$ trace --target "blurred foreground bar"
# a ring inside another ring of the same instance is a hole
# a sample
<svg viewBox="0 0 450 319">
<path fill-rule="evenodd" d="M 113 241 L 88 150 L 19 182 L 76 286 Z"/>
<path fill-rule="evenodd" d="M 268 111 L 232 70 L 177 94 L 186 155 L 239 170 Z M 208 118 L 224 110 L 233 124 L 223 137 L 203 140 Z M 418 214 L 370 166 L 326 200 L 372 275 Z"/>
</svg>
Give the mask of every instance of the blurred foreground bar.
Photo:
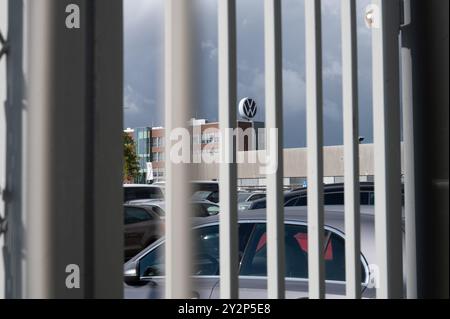
<svg viewBox="0 0 450 319">
<path fill-rule="evenodd" d="M 123 256 L 122 168 L 122 129 L 123 33 L 122 0 L 35 0 L 28 3 L 28 40 L 27 51 L 29 70 L 29 89 L 27 134 L 28 142 L 27 147 L 29 156 L 25 158 L 27 188 L 25 200 L 27 215 L 26 227 L 27 247 L 25 259 L 28 280 L 26 298 L 121 298 L 123 294 L 122 273 Z M 66 8 L 70 3 L 80 8 L 80 28 L 68 28 L 66 24 Z M 68 265 L 78 265 L 80 272 L 80 288 L 75 290 L 67 281 Z"/>
</svg>

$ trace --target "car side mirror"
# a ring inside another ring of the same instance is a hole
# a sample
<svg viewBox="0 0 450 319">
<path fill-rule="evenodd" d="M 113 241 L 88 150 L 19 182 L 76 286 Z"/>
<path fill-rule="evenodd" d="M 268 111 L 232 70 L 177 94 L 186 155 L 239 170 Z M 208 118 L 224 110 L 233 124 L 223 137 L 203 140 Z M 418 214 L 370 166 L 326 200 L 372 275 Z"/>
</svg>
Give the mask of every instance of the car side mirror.
<svg viewBox="0 0 450 319">
<path fill-rule="evenodd" d="M 146 284 L 146 282 L 141 280 L 140 278 L 139 271 L 139 261 L 135 261 L 133 262 L 127 263 L 124 268 L 124 281 L 127 285 L 132 286 L 141 286 Z"/>
</svg>

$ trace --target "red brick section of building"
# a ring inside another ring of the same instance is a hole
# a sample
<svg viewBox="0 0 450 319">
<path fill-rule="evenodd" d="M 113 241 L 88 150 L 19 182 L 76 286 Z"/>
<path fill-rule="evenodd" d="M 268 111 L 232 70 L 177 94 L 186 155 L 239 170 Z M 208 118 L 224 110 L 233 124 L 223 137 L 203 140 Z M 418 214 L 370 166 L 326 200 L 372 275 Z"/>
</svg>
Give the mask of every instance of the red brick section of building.
<svg viewBox="0 0 450 319">
<path fill-rule="evenodd" d="M 219 148 L 219 122 L 208 123 L 205 121 L 197 120 L 191 128 L 191 138 L 193 141 L 193 152 L 204 152 L 206 147 L 211 152 L 218 152 Z M 152 128 L 151 139 L 152 166 L 156 181 L 164 179 L 164 172 L 165 160 L 164 156 L 165 138 L 165 128 Z M 257 145 L 252 145 L 247 136 L 245 136 L 246 130 L 253 128 L 258 129 L 254 122 L 242 121 L 238 121 L 238 128 L 244 132 L 243 140 L 244 140 L 243 144 L 238 142 L 238 151 L 247 151 L 251 149 L 257 149 Z M 259 123 L 261 128 L 263 123 Z"/>
</svg>

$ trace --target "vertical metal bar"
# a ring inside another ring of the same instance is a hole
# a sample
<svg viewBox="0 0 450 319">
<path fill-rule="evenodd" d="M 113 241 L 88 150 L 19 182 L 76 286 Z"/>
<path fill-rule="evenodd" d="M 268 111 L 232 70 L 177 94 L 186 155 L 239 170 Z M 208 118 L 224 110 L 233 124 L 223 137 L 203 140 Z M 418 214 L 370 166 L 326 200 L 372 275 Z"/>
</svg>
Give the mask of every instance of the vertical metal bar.
<svg viewBox="0 0 450 319">
<path fill-rule="evenodd" d="M 190 233 L 191 227 L 190 214 L 185 209 L 189 207 L 188 170 L 187 163 L 177 163 L 171 157 L 171 147 L 177 142 L 176 129 L 186 129 L 188 120 L 192 106 L 191 91 L 192 77 L 192 54 L 191 50 L 192 32 L 190 25 L 191 1 L 169 0 L 165 2 L 165 101 L 166 153 L 165 157 L 166 169 L 166 204 L 167 208 L 166 223 L 166 298 L 186 298 L 191 297 L 190 280 L 191 271 L 190 262 L 191 250 Z"/>
<path fill-rule="evenodd" d="M 373 28 L 373 110 L 374 132 L 374 151 L 375 199 L 375 234 L 377 257 L 377 265 L 379 269 L 379 285 L 377 292 L 377 298 L 403 298 L 402 251 L 402 221 L 400 167 L 400 131 L 399 66 L 399 52 L 400 2 L 389 0 L 375 0 L 374 4 L 379 7 L 380 19 L 379 27 Z"/>
<path fill-rule="evenodd" d="M 321 19 L 321 0 L 305 0 L 306 45 L 306 81 L 307 103 L 307 158 L 308 166 L 307 170 L 308 196 L 308 265 L 309 287 L 309 298 L 313 299 L 324 298 L 325 291 L 324 276 L 324 261 L 323 257 L 324 225 L 323 198 L 323 124 L 322 69 Z"/>
<path fill-rule="evenodd" d="M 265 100 L 266 106 L 266 125 L 268 140 L 268 151 L 271 157 L 277 160 L 277 169 L 267 173 L 267 260 L 268 298 L 284 298 L 285 294 L 285 269 L 284 230 L 283 187 L 283 137 L 282 82 L 282 41 L 281 18 L 281 1 L 277 0 L 265 0 L 264 14 L 265 36 L 265 82 L 266 96 Z M 269 138 L 275 133 L 277 134 L 275 139 Z"/>
<path fill-rule="evenodd" d="M 71 1 L 80 9 L 81 24 L 79 29 L 72 29 L 64 25 L 67 3 L 57 0 L 30 1 L 28 59 L 30 70 L 29 84 L 28 147 L 31 157 L 26 157 L 27 177 L 27 257 L 28 298 L 120 298 L 123 294 L 123 287 L 120 281 L 123 269 L 123 213 L 121 208 L 122 182 L 121 170 L 122 164 L 122 65 L 123 60 L 122 23 L 122 0 Z M 75 277 L 79 272 L 79 290 L 69 286 L 67 278 L 72 271 Z"/>
<path fill-rule="evenodd" d="M 26 145 L 26 121 L 24 108 L 25 89 L 24 73 L 27 69 L 24 57 L 24 53 L 26 46 L 26 25 L 27 21 L 24 17 L 26 5 L 22 0 L 15 1 L 9 0 L 8 5 L 8 55 L 2 57 L 6 63 L 6 70 L 7 99 L 4 105 L 4 111 L 6 123 L 6 166 L 5 187 L 3 191 L 4 207 L 4 216 L 8 223 L 8 227 L 4 237 L 4 248 L 5 280 L 6 284 L 5 293 L 5 298 L 24 298 L 24 282 L 25 274 L 23 254 L 25 243 L 25 233 L 23 225 L 26 221 L 24 206 L 26 195 L 26 167 L 24 163 L 28 149 Z"/>
<path fill-rule="evenodd" d="M 342 48 L 343 102 L 344 157 L 345 207 L 345 247 L 346 257 L 345 261 L 346 269 L 346 292 L 347 298 L 357 299 L 361 297 L 361 277 L 360 244 L 360 221 L 359 170 L 359 143 L 358 138 L 359 134 L 358 113 L 358 89 L 357 66 L 357 44 L 356 21 L 356 0 L 341 0 Z"/>
<path fill-rule="evenodd" d="M 4 106 L 6 103 L 6 53 L 2 58 L 0 54 L 0 130 L 0 223 L 2 218 L 5 218 L 5 207 L 2 194 L 6 184 L 6 131 L 7 133 L 5 112 L 3 110 Z M 0 0 L 0 33 L 6 38 L 8 15 L 7 0 Z M 0 252 L 0 299 L 5 298 L 5 277 L 4 248 Z M 2 235 L 1 224 L 0 226 L 0 247 L 4 247 L 4 236 Z M 0 51 L 3 44 L 0 42 Z"/>
<path fill-rule="evenodd" d="M 235 0 L 218 1 L 218 21 L 219 73 L 219 123 L 221 135 L 221 148 L 223 161 L 220 165 L 219 191 L 220 201 L 220 292 L 221 298 L 238 299 L 238 235 L 237 212 L 237 178 L 236 149 L 233 142 L 233 136 L 227 132 L 236 127 L 236 95 L 237 81 L 236 50 L 236 11 Z"/>
<path fill-rule="evenodd" d="M 122 135 L 123 125 L 123 54 L 124 50 L 123 33 L 123 0 L 96 0 L 93 15 L 95 28 L 93 33 L 95 66 L 93 70 L 95 83 L 95 108 L 91 112 L 94 136 L 87 136 L 87 143 L 92 143 L 93 169 L 92 180 L 93 190 L 93 216 L 92 225 L 93 235 L 92 242 L 87 244 L 93 246 L 93 290 L 91 294 L 92 298 L 123 298 L 123 284 L 121 279 L 123 275 L 123 196 L 122 175 L 123 139 Z"/>
<path fill-rule="evenodd" d="M 415 162 L 414 129 L 414 123 L 415 119 L 413 102 L 412 75 L 411 35 L 411 15 L 410 0 L 403 0 L 403 18 L 401 36 L 402 43 L 401 54 L 402 85 L 403 121 L 404 161 L 404 187 L 405 209 L 405 240 L 406 258 L 405 265 L 407 286 L 407 298 L 412 299 L 417 298 L 417 286 L 416 225 L 416 195 Z"/>
<path fill-rule="evenodd" d="M 52 263 L 48 258 L 53 258 L 51 247 L 51 213 L 49 197 L 50 188 L 49 167 L 51 148 L 49 134 L 49 122 L 52 100 L 50 83 L 52 71 L 52 60 L 53 56 L 51 51 L 52 35 L 52 27 L 51 18 L 54 13 L 54 1 L 34 1 L 30 3 L 29 18 L 30 24 L 29 28 L 32 52 L 29 56 L 30 62 L 30 75 L 29 80 L 30 84 L 29 101 L 30 107 L 28 128 L 29 132 L 29 151 L 33 156 L 33 160 L 28 161 L 28 171 L 33 175 L 28 182 L 29 190 L 27 204 L 33 207 L 33 213 L 28 215 L 27 223 L 32 226 L 27 229 L 28 272 L 27 293 L 27 298 L 52 298 L 52 292 L 51 285 Z M 46 259 L 41 256 L 48 256 Z"/>
</svg>

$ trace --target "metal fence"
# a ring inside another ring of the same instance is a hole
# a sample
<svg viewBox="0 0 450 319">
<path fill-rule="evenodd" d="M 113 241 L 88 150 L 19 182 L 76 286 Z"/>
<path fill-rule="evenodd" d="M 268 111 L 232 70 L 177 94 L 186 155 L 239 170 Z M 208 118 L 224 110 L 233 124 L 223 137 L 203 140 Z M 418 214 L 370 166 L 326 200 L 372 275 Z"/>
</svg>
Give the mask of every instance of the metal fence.
<svg viewBox="0 0 450 319">
<path fill-rule="evenodd" d="M 380 268 L 378 298 L 403 298 L 402 251 L 402 218 L 400 176 L 400 144 L 399 55 L 400 1 L 374 1 L 373 23 L 373 79 L 374 103 L 375 185 L 377 193 L 375 211 L 377 262 Z M 308 257 L 309 298 L 325 298 L 325 287 L 323 246 L 324 230 L 323 186 L 323 108 L 322 83 L 321 0 L 305 0 L 306 34 L 307 133 L 308 161 Z M 264 0 L 266 116 L 266 130 L 275 128 L 278 132 L 276 140 L 266 141 L 266 145 L 274 151 L 278 166 L 276 172 L 267 174 L 267 293 L 269 298 L 285 298 L 284 243 L 284 215 L 282 201 L 283 156 L 282 147 L 283 135 L 281 37 L 281 2 L 276 0 Z M 358 125 L 356 15 L 356 0 L 342 0 L 341 4 L 342 24 L 343 88 L 345 167 L 345 191 L 346 207 L 345 212 L 347 297 L 359 298 L 361 294 L 359 213 Z M 236 208 L 236 165 L 222 163 L 220 169 L 221 214 L 220 221 L 221 240 L 220 244 L 221 270 L 220 281 L 222 298 L 236 298 L 238 293 L 237 227 Z M 219 109 L 221 129 L 235 127 L 236 85 L 236 7 L 233 1 L 219 1 Z M 169 16 L 167 28 L 173 27 L 172 16 L 175 7 L 189 15 L 189 7 L 174 0 L 168 2 L 166 20 Z M 187 256 L 184 261 L 168 266 L 167 279 L 170 283 L 190 263 Z M 178 240 L 165 251 L 171 257 L 185 241 L 176 234 L 168 231 L 167 240 Z M 228 156 L 233 157 L 232 139 L 222 145 Z M 166 97 L 178 93 L 166 81 Z M 165 110 L 170 114 L 177 111 L 177 105 L 169 102 Z M 176 225 L 185 221 L 170 219 L 169 229 L 176 229 Z M 170 38 L 179 36 L 175 28 L 172 33 L 165 34 Z M 168 197 L 169 203 L 175 207 L 177 200 L 173 197 Z M 176 50 L 166 47 L 166 55 L 171 56 Z M 176 52 L 189 52 L 188 42 L 185 47 Z M 184 85 L 188 86 L 191 79 L 186 75 Z M 173 210 L 168 210 L 169 217 L 177 213 Z M 168 174 L 175 169 L 169 164 Z M 166 71 L 174 66 L 166 63 Z M 168 292 L 167 297 L 179 296 Z"/>
<path fill-rule="evenodd" d="M 20 126 L 8 127 L 8 136 L 20 136 L 21 151 L 8 144 L 7 156 L 21 155 L 20 163 L 6 163 L 17 175 L 6 181 L 5 188 L 17 195 L 6 199 L 5 210 L 11 216 L 6 243 L 6 298 L 31 297 L 122 297 L 122 260 L 121 163 L 123 26 L 121 0 L 37 0 L 29 1 L 9 0 L 9 44 L 13 46 L 3 58 L 8 58 L 8 102 L 23 109 L 23 119 L 16 109 L 7 120 Z M 379 279 L 377 298 L 403 298 L 406 281 L 407 297 L 418 297 L 416 223 L 415 145 L 410 50 L 399 47 L 400 30 L 409 24 L 409 1 L 375 0 L 365 19 L 372 28 L 373 46 L 373 104 L 375 171 L 375 238 Z M 325 298 L 323 174 L 323 125 L 321 0 L 304 0 L 306 25 L 307 140 L 308 158 L 308 256 L 309 298 Z M 278 130 L 276 137 L 267 144 L 277 158 L 278 170 L 267 174 L 267 294 L 269 298 L 285 298 L 283 184 L 282 35 L 281 0 L 264 0 L 266 128 Z M 361 298 L 359 200 L 358 109 L 356 18 L 356 0 L 341 0 L 343 103 L 345 175 L 346 294 L 348 298 Z M 192 47 L 192 1 L 166 0 L 165 5 L 165 101 L 166 153 L 175 142 L 169 136 L 172 129 L 185 127 L 192 107 L 193 64 Z M 190 169 L 189 164 L 179 164 L 166 160 L 166 298 L 190 297 L 190 271 L 191 267 L 190 224 L 185 208 L 188 204 Z M 220 165 L 220 292 L 222 298 L 239 298 L 237 198 L 237 180 L 236 153 L 232 138 L 225 138 L 221 145 L 225 157 L 232 160 Z M 236 0 L 218 2 L 219 106 L 220 129 L 236 128 L 237 65 L 236 50 Z M 403 116 L 403 138 L 405 142 L 405 247 L 402 243 L 402 219 L 400 161 L 401 113 Z M 64 264 L 80 264 L 83 279 L 82 290 L 68 291 L 64 285 Z M 83 27 L 77 31 L 64 28 L 65 8 L 70 2 L 81 7 Z M 26 18 L 25 44 L 26 64 L 14 59 L 13 52 L 22 46 L 22 31 L 14 25 L 24 13 Z M 29 95 L 20 92 L 25 84 L 14 75 L 22 75 L 23 69 Z M 406 275 L 403 274 L 403 251 L 406 257 Z"/>
</svg>

